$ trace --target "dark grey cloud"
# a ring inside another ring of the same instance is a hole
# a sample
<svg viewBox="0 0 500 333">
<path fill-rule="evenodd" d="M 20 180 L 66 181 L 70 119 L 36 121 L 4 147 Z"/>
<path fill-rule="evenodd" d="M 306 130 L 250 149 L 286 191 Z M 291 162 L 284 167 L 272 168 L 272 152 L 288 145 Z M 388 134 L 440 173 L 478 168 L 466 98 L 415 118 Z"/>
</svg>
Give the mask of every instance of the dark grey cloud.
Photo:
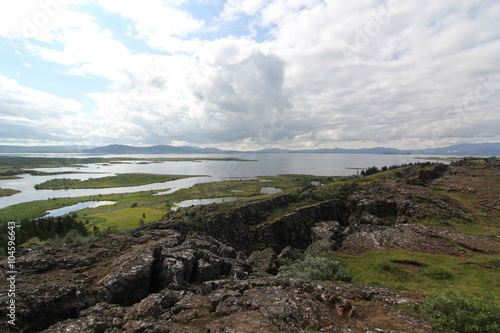
<svg viewBox="0 0 500 333">
<path fill-rule="evenodd" d="M 250 139 L 257 140 L 263 131 L 279 132 L 278 117 L 284 114 L 291 106 L 289 98 L 283 89 L 285 65 L 281 59 L 274 55 L 267 55 L 260 52 L 253 52 L 237 62 L 218 61 L 214 63 L 201 63 L 204 73 L 210 74 L 200 76 L 191 83 L 191 91 L 196 101 L 190 111 L 190 116 L 181 117 L 164 122 L 168 129 L 166 133 L 171 136 L 194 142 L 233 142 Z"/>
</svg>

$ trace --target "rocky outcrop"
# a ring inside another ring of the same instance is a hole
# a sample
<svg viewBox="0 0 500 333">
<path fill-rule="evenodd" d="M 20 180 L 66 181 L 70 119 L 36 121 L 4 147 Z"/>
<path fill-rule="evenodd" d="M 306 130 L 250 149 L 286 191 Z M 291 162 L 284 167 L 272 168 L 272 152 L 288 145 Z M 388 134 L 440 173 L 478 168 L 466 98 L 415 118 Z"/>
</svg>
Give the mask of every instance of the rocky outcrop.
<svg viewBox="0 0 500 333">
<path fill-rule="evenodd" d="M 219 212 L 216 205 L 186 208 L 164 216 L 163 221 L 175 228 L 178 221 L 188 220 L 195 221 L 190 225 L 196 230 L 202 230 L 208 234 L 242 251 L 252 251 L 269 247 L 273 247 L 277 253 L 287 246 L 305 249 L 315 242 L 318 247 L 321 242 L 312 239 L 311 228 L 321 221 L 337 221 L 339 225 L 334 237 L 325 241 L 322 247 L 327 250 L 329 243 L 332 249 L 338 249 L 347 235 L 362 231 L 367 232 L 416 221 L 422 216 L 434 216 L 439 218 L 448 219 L 458 215 L 467 215 L 467 211 L 454 201 L 426 187 L 404 183 L 387 181 L 373 183 L 357 189 L 351 194 L 341 198 L 335 198 L 303 206 L 273 218 L 273 211 L 284 209 L 297 202 L 299 196 L 285 195 L 276 195 L 269 199 L 243 204 L 228 212 Z"/>
<path fill-rule="evenodd" d="M 345 234 L 346 228 L 342 227 L 337 221 L 325 221 L 317 224 L 311 228 L 311 238 L 312 244 L 306 249 L 305 254 L 312 255 L 316 254 L 320 254 L 326 251 L 330 251 L 338 249 L 340 243 L 346 235 Z"/>
<path fill-rule="evenodd" d="M 19 270 L 23 274 L 17 279 L 18 297 L 24 301 L 17 303 L 17 327 L 26 331 L 38 331 L 60 320 L 79 316 L 81 311 L 99 302 L 103 302 L 130 306 L 139 302 L 151 294 L 165 289 L 172 290 L 185 290 L 190 284 L 228 277 L 239 279 L 245 278 L 252 268 L 244 261 L 239 259 L 236 250 L 206 235 L 193 233 L 186 235 L 174 230 L 140 230 L 124 236 L 113 236 L 90 245 L 72 246 L 25 247 L 20 254 Z M 7 293 L 2 290 L 2 302 Z M 52 257 L 46 255 L 51 253 L 57 254 Z"/>
<path fill-rule="evenodd" d="M 362 332 L 373 318 L 357 310 L 356 300 L 378 300 L 381 311 L 388 300 L 379 299 L 382 288 L 368 290 L 360 286 L 332 283 L 323 285 L 305 280 L 274 276 L 277 270 L 277 256 L 272 248 L 254 252 L 248 257 L 208 235 L 201 233 L 164 229 L 158 226 L 137 230 L 125 235 L 116 235 L 89 245 L 69 246 L 24 247 L 19 257 L 23 258 L 17 282 L 19 290 L 17 309 L 16 328 L 28 332 L 179 332 L 215 332 L 236 330 L 240 332 L 274 332 L 278 331 L 301 332 L 313 329 L 327 331 L 357 327 Z M 289 246 L 280 253 L 281 258 L 297 256 Z M 421 295 L 410 294 L 409 302 L 420 302 Z M 392 295 L 392 302 L 400 296 L 384 289 L 385 295 Z M 395 313 L 385 310 L 387 317 L 399 320 Z M 4 322 L 1 329 L 6 332 L 11 328 Z M 414 319 L 416 325 L 426 331 L 425 326 Z M 315 238 L 328 233 L 317 230 Z M 53 256 L 49 266 L 46 255 L 51 253 Z M 2 285 L 2 297 L 6 294 Z M 378 327 L 385 327 L 381 322 Z"/>
<path fill-rule="evenodd" d="M 272 248 L 270 248 L 260 251 L 255 251 L 248 257 L 247 263 L 252 266 L 254 271 L 276 275 L 278 271 L 277 260 L 277 256 Z"/>
<path fill-rule="evenodd" d="M 366 251 L 392 248 L 396 248 L 428 253 L 454 255 L 462 255 L 464 252 L 431 229 L 420 224 L 404 224 L 393 227 L 384 227 L 380 230 L 357 232 L 346 237 L 342 244 L 340 251 L 352 254 L 358 254 Z"/>
<path fill-rule="evenodd" d="M 46 333 L 73 332 L 268 332 L 303 332 L 308 331 L 337 332 L 347 330 L 353 332 L 363 332 L 372 327 L 382 331 L 388 324 L 374 321 L 370 324 L 364 323 L 367 317 L 364 305 L 352 304 L 359 300 L 376 302 L 372 306 L 379 307 L 379 317 L 384 310 L 384 317 L 422 332 L 430 332 L 429 328 L 414 318 L 401 318 L 400 314 L 382 307 L 385 304 L 404 304 L 409 305 L 418 303 L 423 296 L 415 293 L 398 293 L 382 288 L 326 283 L 322 284 L 298 279 L 268 276 L 243 280 L 228 279 L 209 281 L 192 287 L 188 290 L 178 291 L 165 290 L 151 294 L 139 302 L 129 307 L 101 302 L 81 312 L 79 318 L 71 319 L 58 323 L 45 330 Z"/>
</svg>

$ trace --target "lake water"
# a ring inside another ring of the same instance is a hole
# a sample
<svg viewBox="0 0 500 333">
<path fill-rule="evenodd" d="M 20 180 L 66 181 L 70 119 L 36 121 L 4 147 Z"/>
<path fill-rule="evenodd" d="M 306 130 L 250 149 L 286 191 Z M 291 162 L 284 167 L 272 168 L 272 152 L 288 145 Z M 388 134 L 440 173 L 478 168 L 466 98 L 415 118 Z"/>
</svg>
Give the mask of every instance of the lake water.
<svg viewBox="0 0 500 333">
<path fill-rule="evenodd" d="M 224 197 L 222 198 L 217 198 L 199 199 L 195 199 L 187 200 L 177 203 L 175 203 L 175 207 L 172 207 L 172 211 L 176 211 L 178 208 L 189 207 L 195 205 L 203 205 L 215 203 L 221 203 L 233 201 L 241 198 L 239 197 Z"/>
<path fill-rule="evenodd" d="M 282 190 L 278 188 L 272 187 L 264 187 L 260 189 L 260 193 L 265 194 L 273 194 L 281 192 Z"/>
<path fill-rule="evenodd" d="M 55 216 L 53 217 L 65 215 L 75 211 L 87 208 L 93 208 L 105 205 L 110 205 L 116 203 L 113 201 L 89 201 L 85 202 L 82 202 L 69 206 L 62 207 L 57 209 L 46 211 L 46 216 Z"/>
<path fill-rule="evenodd" d="M 22 191 L 14 196 L 0 198 L 0 208 L 23 202 L 59 197 L 71 197 L 153 190 L 164 190 L 168 193 L 200 183 L 234 179 L 249 179 L 261 176 L 284 174 L 308 174 L 322 176 L 346 176 L 356 174 L 356 170 L 351 168 L 364 168 L 374 166 L 380 167 L 413 162 L 424 161 L 413 155 L 380 155 L 358 154 L 293 154 L 287 153 L 267 154 L 239 153 L 237 154 L 208 154 L 186 155 L 171 154 L 145 155 L 102 155 L 102 157 L 125 157 L 144 158 L 167 157 L 218 157 L 225 158 L 230 157 L 257 160 L 248 162 L 230 161 L 208 161 L 194 162 L 190 161 L 151 163 L 143 164 L 138 161 L 128 161 L 122 164 L 91 164 L 78 168 L 40 168 L 36 170 L 50 172 L 68 171 L 83 172 L 79 174 L 69 174 L 54 176 L 32 176 L 28 174 L 22 175 L 20 179 L 0 180 L 0 188 L 8 188 Z M 35 190 L 33 186 L 47 180 L 55 178 L 69 178 L 85 180 L 90 178 L 110 176 L 118 173 L 141 173 L 194 175 L 194 177 L 167 182 L 140 186 L 99 189 L 49 190 Z M 20 156 L 71 157 L 85 158 L 91 156 L 83 154 L 20 154 Z"/>
</svg>

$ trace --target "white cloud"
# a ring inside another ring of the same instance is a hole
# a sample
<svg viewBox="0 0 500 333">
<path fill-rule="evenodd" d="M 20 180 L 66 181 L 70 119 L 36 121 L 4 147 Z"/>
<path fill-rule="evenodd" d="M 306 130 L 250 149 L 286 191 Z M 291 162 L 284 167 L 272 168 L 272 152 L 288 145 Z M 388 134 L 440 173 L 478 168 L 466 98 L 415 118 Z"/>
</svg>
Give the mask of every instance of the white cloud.
<svg viewBox="0 0 500 333">
<path fill-rule="evenodd" d="M 54 38 L 62 45 L 62 49 L 55 49 L 50 47 L 40 46 L 32 46 L 31 48 L 40 55 L 43 59 L 61 64 L 68 67 L 68 73 L 81 76 L 92 75 L 104 77 L 113 81 L 122 82 L 127 80 L 124 70 L 129 62 L 130 52 L 123 44 L 113 38 L 112 31 L 101 29 L 89 16 L 89 20 L 85 21 L 78 28 L 68 27 L 60 30 L 56 33 Z"/>
<path fill-rule="evenodd" d="M 228 0 L 225 4 L 221 17 L 225 20 L 235 20 L 238 16 L 242 14 L 247 15 L 254 15 L 258 14 L 269 1 L 267 0 Z"/>
<path fill-rule="evenodd" d="M 204 25 L 203 21 L 195 19 L 190 13 L 176 8 L 171 5 L 179 5 L 178 0 L 170 4 L 160 0 L 151 0 L 146 3 L 135 1 L 105 0 L 99 0 L 100 6 L 109 11 L 117 13 L 133 21 L 133 33 L 136 37 L 144 39 L 154 48 L 171 52 L 191 51 L 198 45 L 192 41 L 183 46 L 181 38 L 200 30 Z"/>
<path fill-rule="evenodd" d="M 420 3 L 402 5 L 392 14 L 379 2 L 362 5 L 352 2 L 337 2 L 319 3 L 298 12 L 291 11 L 279 2 L 264 9 L 263 22 L 277 24 L 275 31 L 276 40 L 265 45 L 287 62 L 285 88 L 292 96 L 293 108 L 290 112 L 289 140 L 301 141 L 311 137 L 315 144 L 331 146 L 343 142 L 365 140 L 381 143 L 402 144 L 408 138 L 446 142 L 462 140 L 460 133 L 477 133 L 483 141 L 486 137 L 499 138 L 492 130 L 480 131 L 480 119 L 487 119 L 499 127 L 500 121 L 494 114 L 495 106 L 500 104 L 498 89 L 476 107 L 474 118 L 468 116 L 466 121 L 442 121 L 446 111 L 477 86 L 483 74 L 500 72 L 500 68 L 492 59 L 499 56 L 498 30 L 493 29 L 494 16 L 499 14 L 498 5 L 475 7 L 469 2 L 461 2 L 457 5 L 444 4 L 424 6 Z M 341 47 L 346 44 L 353 47 L 353 58 L 345 57 Z M 381 19 L 382 11 L 389 14 L 385 24 Z M 478 13 L 476 17 L 469 16 L 472 10 Z M 357 39 L 366 42 L 356 44 Z M 431 26 L 436 21 L 440 26 Z"/>
<path fill-rule="evenodd" d="M 56 32 L 61 29 L 71 27 L 78 27 L 91 16 L 87 13 L 81 13 L 69 10 L 69 6 L 80 3 L 86 2 L 88 0 L 48 0 L 44 1 L 34 0 L 25 0 L 27 1 L 9 2 L 2 2 L 0 5 L 0 36 L 13 39 L 17 38 L 30 39 L 34 39 L 47 42 L 53 41 Z"/>
<path fill-rule="evenodd" d="M 73 129 L 73 131 L 84 132 L 85 130 L 80 127 L 82 124 L 81 118 L 83 114 L 80 109 L 84 106 L 71 99 L 63 99 L 47 93 L 26 87 L 7 77 L 0 75 L 0 124 L 0 140 L 4 140 L 8 141 L 13 138 L 22 140 L 49 141 L 66 141 L 76 139 L 73 135 L 69 133 L 69 129 Z"/>
<path fill-rule="evenodd" d="M 148 57 L 139 63 L 148 63 L 151 67 L 147 73 L 138 71 L 133 66 L 129 70 L 137 74 L 128 89 L 121 92 L 88 94 L 88 96 L 96 101 L 98 108 L 96 115 L 121 126 L 148 142 L 181 140 L 196 143 L 222 143 L 226 141 L 237 142 L 250 138 L 257 139 L 261 130 L 267 126 L 272 129 L 277 126 L 278 117 L 284 113 L 289 106 L 288 96 L 282 90 L 284 70 L 284 63 L 274 55 L 266 55 L 258 51 L 253 43 L 234 40 L 219 40 L 213 43 L 207 43 L 204 49 L 191 58 L 187 56 L 162 56 Z"/>
<path fill-rule="evenodd" d="M 66 66 L 68 74 L 105 77 L 110 83 L 106 90 L 87 94 L 98 106 L 89 119 L 80 125 L 93 124 L 84 137 L 96 136 L 99 142 L 127 140 L 127 143 L 157 143 L 180 142 L 192 144 L 256 148 L 260 145 L 301 146 L 349 146 L 362 144 L 410 147 L 414 145 L 499 140 L 500 68 L 499 2 L 464 0 L 406 2 L 373 0 L 360 2 L 346 1 L 278 0 L 230 0 L 220 7 L 219 19 L 209 23 L 221 25 L 208 28 L 205 20 L 184 10 L 187 1 L 150 1 L 147 5 L 134 1 L 98 0 L 98 4 L 108 11 L 122 16 L 130 26 L 129 35 L 143 40 L 158 53 L 135 46 L 133 51 L 128 48 L 118 29 L 104 28 L 96 17 L 71 7 L 59 13 L 36 38 L 44 43 L 32 44 L 31 50 L 43 59 Z M 219 35 L 215 40 L 202 39 L 207 29 L 220 33 L 227 24 L 235 25 L 245 24 L 241 31 L 259 31 L 273 38 L 263 41 L 252 40 L 252 34 L 240 38 Z M 0 24 L 0 36 L 19 37 L 22 27 L 7 20 Z M 34 1 L 29 12 L 18 6 L 21 14 L 33 17 Z M 3 115 L 12 124 L 15 114 Z"/>
</svg>

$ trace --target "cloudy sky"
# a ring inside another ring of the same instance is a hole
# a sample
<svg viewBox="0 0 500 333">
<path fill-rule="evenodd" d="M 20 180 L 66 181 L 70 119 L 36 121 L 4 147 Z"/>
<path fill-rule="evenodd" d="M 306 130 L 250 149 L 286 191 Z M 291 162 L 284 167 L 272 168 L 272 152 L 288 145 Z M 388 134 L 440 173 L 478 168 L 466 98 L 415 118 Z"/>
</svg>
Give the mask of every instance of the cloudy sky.
<svg viewBox="0 0 500 333">
<path fill-rule="evenodd" d="M 459 143 L 500 142 L 500 0 L 366 0 L 362 1 L 322 0 L 24 0 L 0 2 L 0 144 L 49 145 L 70 144 L 103 145 L 116 143 L 136 145 L 168 144 L 240 149 L 273 148 L 354 148 L 384 146 L 403 148 L 439 147 Z"/>
</svg>

